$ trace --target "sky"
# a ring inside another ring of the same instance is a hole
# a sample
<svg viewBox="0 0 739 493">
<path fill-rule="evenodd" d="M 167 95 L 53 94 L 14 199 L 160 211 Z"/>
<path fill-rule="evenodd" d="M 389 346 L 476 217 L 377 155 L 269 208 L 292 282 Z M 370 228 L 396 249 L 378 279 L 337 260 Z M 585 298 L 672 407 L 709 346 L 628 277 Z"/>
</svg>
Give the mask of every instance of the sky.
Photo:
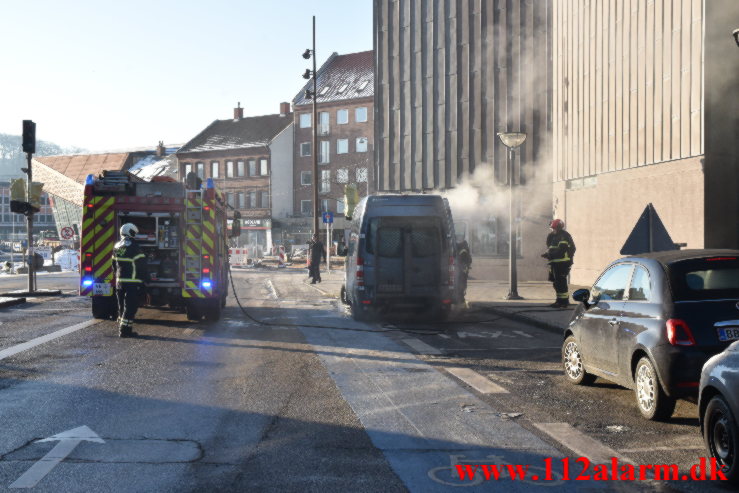
<svg viewBox="0 0 739 493">
<path fill-rule="evenodd" d="M 312 44 L 312 15 L 317 19 L 316 53 L 319 66 L 335 51 L 341 54 L 372 50 L 372 0 L 176 0 L 13 0 L 3 1 L 0 28 L 0 133 L 20 135 L 24 118 L 37 122 L 37 138 L 65 146 L 76 146 L 95 152 L 155 146 L 161 140 L 168 144 L 184 144 L 214 120 L 233 118 L 233 109 L 239 101 L 246 116 L 278 113 L 280 101 L 291 101 L 306 82 L 301 75 L 313 63 L 300 55 Z"/>
</svg>

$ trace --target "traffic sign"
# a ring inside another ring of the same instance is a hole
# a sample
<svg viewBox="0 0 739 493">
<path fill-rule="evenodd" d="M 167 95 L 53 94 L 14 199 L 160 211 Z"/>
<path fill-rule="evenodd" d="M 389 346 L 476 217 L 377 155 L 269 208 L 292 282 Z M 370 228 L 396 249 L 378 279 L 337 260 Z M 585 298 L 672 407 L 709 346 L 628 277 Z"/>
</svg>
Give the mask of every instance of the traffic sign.
<svg viewBox="0 0 739 493">
<path fill-rule="evenodd" d="M 63 227 L 61 230 L 61 235 L 62 239 L 68 240 L 73 238 L 74 234 L 74 232 L 73 228 L 69 227 Z"/>
<path fill-rule="evenodd" d="M 333 212 L 324 212 L 322 213 L 323 223 L 329 224 L 333 223 Z"/>
</svg>

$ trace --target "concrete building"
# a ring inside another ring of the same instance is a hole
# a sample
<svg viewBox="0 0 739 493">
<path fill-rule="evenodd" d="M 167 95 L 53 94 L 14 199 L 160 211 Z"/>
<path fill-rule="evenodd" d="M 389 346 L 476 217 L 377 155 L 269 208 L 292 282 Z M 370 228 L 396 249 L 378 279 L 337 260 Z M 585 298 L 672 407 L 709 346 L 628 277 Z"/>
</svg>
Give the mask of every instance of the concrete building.
<svg viewBox="0 0 739 493">
<path fill-rule="evenodd" d="M 263 252 L 272 248 L 274 238 L 281 238 L 281 232 L 273 232 L 273 217 L 278 219 L 286 216 L 291 209 L 292 202 L 293 134 L 292 129 L 293 119 L 288 102 L 280 103 L 280 114 L 245 117 L 240 103 L 234 110 L 234 119 L 216 120 L 182 147 L 177 153 L 182 179 L 192 170 L 202 179 L 213 178 L 219 188 L 224 191 L 229 206 L 235 210 L 239 210 L 242 216 L 242 236 L 236 243 L 240 246 L 250 246 Z"/>
<path fill-rule="evenodd" d="M 27 227 L 26 218 L 23 214 L 12 213 L 10 210 L 10 202 L 11 198 L 10 189 L 10 182 L 1 181 L 0 184 L 0 240 L 18 242 L 27 239 Z M 41 196 L 41 205 L 39 213 L 34 214 L 34 235 L 40 235 L 42 231 L 49 236 L 58 238 L 58 234 L 53 215 L 51 202 L 48 194 L 44 193 Z"/>
<path fill-rule="evenodd" d="M 730 34 L 739 26 L 739 3 L 735 0 L 642 0 L 627 2 L 575 0 L 553 0 L 553 103 L 554 213 L 565 221 L 578 246 L 571 281 L 589 285 L 608 262 L 620 256 L 619 252 L 647 204 L 652 203 L 674 242 L 693 248 L 739 248 L 739 51 Z"/>
<path fill-rule="evenodd" d="M 519 199 L 514 207 L 518 225 L 519 279 L 546 279 L 546 263 L 540 257 L 552 215 L 550 143 L 551 133 L 551 1 L 479 0 L 461 2 L 452 0 L 374 0 L 374 39 L 376 74 L 375 101 L 376 170 L 377 188 L 382 191 L 443 191 L 448 193 L 459 231 L 466 232 L 473 257 L 473 277 L 506 279 L 509 245 L 509 211 L 506 185 L 511 177 L 516 185 Z M 515 168 L 509 174 L 506 150 L 495 134 L 507 131 L 526 131 L 528 138 L 518 152 Z"/>
<path fill-rule="evenodd" d="M 317 71 L 318 154 L 320 210 L 334 212 L 334 240 L 343 239 L 343 231 L 347 223 L 344 217 L 344 189 L 347 184 L 356 184 L 360 198 L 374 191 L 373 161 L 374 141 L 373 105 L 374 87 L 373 51 L 366 51 L 342 55 L 333 53 Z M 298 244 L 306 243 L 310 237 L 312 210 L 312 100 L 305 98 L 305 89 L 313 89 L 310 81 L 293 99 L 295 137 L 294 152 L 295 171 L 294 178 L 294 212 L 292 240 Z"/>
</svg>

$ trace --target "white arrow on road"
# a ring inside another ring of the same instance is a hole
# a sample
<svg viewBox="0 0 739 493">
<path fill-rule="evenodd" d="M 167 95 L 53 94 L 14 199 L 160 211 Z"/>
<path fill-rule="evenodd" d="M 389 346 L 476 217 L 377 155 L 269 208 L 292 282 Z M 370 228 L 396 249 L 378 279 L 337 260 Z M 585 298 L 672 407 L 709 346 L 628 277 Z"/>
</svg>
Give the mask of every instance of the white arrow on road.
<svg viewBox="0 0 739 493">
<path fill-rule="evenodd" d="M 96 433 L 86 426 L 82 426 L 77 428 L 60 433 L 51 437 L 39 440 L 35 443 L 54 441 L 60 441 L 57 445 L 23 474 L 23 475 L 10 485 L 10 488 L 29 488 L 33 487 L 42 479 L 58 464 L 62 461 L 83 441 L 88 441 L 98 443 L 106 443 Z"/>
</svg>

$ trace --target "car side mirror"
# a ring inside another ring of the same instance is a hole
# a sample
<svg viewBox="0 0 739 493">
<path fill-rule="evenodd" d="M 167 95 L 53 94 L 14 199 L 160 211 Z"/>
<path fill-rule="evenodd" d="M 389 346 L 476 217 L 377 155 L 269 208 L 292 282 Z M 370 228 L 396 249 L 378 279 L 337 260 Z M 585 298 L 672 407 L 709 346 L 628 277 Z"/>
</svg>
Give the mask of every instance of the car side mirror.
<svg viewBox="0 0 739 493">
<path fill-rule="evenodd" d="M 585 289 L 578 289 L 572 293 L 572 298 L 576 301 L 580 302 L 584 304 L 586 309 L 589 308 L 590 304 L 589 302 L 590 294 L 589 290 Z"/>
</svg>

